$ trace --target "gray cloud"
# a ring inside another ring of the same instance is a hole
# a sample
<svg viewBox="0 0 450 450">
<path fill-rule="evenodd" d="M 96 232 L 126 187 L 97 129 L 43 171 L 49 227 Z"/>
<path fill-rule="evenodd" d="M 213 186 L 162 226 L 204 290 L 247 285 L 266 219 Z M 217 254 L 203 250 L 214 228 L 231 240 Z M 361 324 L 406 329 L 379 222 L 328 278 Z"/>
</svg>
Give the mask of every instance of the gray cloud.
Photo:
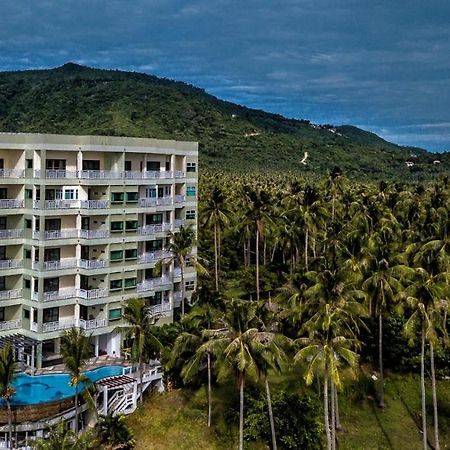
<svg viewBox="0 0 450 450">
<path fill-rule="evenodd" d="M 367 0 L 247 0 L 243 2 L 236 0 L 108 0 L 3 0 L 0 21 L 0 70 L 50 67 L 73 61 L 92 66 L 141 71 L 186 81 L 204 88 L 215 95 L 243 104 L 317 122 L 360 124 L 396 142 L 437 150 L 450 149 L 450 128 L 443 124 L 450 123 L 450 2 L 442 0 L 379 0 L 375 2 Z"/>
</svg>

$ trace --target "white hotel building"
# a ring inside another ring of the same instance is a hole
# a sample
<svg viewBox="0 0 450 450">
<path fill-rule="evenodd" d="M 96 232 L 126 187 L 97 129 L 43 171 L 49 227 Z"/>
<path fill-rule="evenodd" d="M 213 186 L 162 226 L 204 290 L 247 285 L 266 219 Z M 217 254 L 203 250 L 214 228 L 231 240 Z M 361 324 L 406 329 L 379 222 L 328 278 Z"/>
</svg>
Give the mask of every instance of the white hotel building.
<svg viewBox="0 0 450 450">
<path fill-rule="evenodd" d="M 181 298 L 180 268 L 176 266 L 167 249 L 169 231 L 176 231 L 182 225 L 196 227 L 198 151 L 198 143 L 140 138 L 0 133 L 0 337 L 21 336 L 38 342 L 27 362 L 33 366 L 49 365 L 58 358 L 60 337 L 64 329 L 76 326 L 90 333 L 94 355 L 108 354 L 120 356 L 122 338 L 113 331 L 120 324 L 124 301 L 133 297 L 143 297 L 154 310 L 163 314 L 162 322 L 172 320 L 174 307 L 179 305 Z M 194 289 L 197 276 L 193 267 L 187 267 L 185 277 L 186 295 Z M 163 260 L 161 273 L 156 271 L 155 264 Z"/>
</svg>

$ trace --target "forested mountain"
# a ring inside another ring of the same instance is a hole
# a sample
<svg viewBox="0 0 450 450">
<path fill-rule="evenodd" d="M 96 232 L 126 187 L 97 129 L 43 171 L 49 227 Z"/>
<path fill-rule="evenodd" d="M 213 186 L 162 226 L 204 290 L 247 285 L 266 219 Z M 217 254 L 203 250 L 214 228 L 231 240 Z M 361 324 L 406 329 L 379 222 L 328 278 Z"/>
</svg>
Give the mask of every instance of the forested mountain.
<svg viewBox="0 0 450 450">
<path fill-rule="evenodd" d="M 421 149 L 403 147 L 387 142 L 373 134 L 351 126 L 315 125 L 306 120 L 295 120 L 238 105 L 218 99 L 201 89 L 183 83 L 138 73 L 93 69 L 70 63 L 55 69 L 0 73 L 0 131 L 81 134 L 116 135 L 197 140 L 200 144 L 201 165 L 234 170 L 296 170 L 310 174 L 321 174 L 337 165 L 351 177 L 400 179 L 404 181 L 431 178 L 444 174 L 450 169 L 450 153 L 436 155 Z M 308 151 L 306 165 L 300 163 Z M 406 161 L 414 163 L 408 168 Z"/>
</svg>

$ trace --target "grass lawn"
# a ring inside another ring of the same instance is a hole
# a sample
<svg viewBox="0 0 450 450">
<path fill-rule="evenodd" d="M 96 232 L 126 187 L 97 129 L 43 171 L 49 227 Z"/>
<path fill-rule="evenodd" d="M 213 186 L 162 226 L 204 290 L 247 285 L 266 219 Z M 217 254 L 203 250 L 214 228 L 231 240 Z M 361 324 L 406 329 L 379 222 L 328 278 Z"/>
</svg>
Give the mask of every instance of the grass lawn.
<svg viewBox="0 0 450 450">
<path fill-rule="evenodd" d="M 175 390 L 169 393 L 156 394 L 147 399 L 143 407 L 127 419 L 134 431 L 137 442 L 137 450 L 229 450 L 237 448 L 237 424 L 227 424 L 224 403 L 228 402 L 232 393 L 233 386 L 216 389 L 214 394 L 213 421 L 215 428 L 206 429 L 206 402 L 205 389 L 200 389 L 196 394 L 186 390 Z M 377 407 L 374 399 L 361 393 L 360 388 L 349 388 L 339 396 L 341 420 L 344 430 L 338 436 L 340 450 L 372 450 L 393 449 L 421 450 L 421 434 L 416 423 L 420 422 L 420 391 L 419 378 L 411 375 L 404 376 L 392 375 L 386 379 L 386 407 L 383 412 Z M 439 381 L 438 386 L 438 397 L 440 413 L 441 449 L 450 449 L 450 381 Z M 278 377 L 273 384 L 274 389 L 283 386 L 289 390 L 295 387 L 295 379 L 290 376 L 283 384 Z M 429 439 L 433 443 L 433 435 L 431 401 L 431 392 L 426 399 L 430 407 L 428 412 L 429 426 Z M 269 448 L 260 444 L 252 444 L 247 447 L 252 450 Z"/>
</svg>

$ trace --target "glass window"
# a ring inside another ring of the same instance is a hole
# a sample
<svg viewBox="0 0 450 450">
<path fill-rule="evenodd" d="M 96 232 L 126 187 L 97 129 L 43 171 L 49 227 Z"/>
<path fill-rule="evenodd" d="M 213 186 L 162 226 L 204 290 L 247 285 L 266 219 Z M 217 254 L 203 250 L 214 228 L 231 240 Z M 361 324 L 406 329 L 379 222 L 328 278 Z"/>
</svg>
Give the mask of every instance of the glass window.
<svg viewBox="0 0 450 450">
<path fill-rule="evenodd" d="M 26 168 L 28 169 L 32 169 L 33 167 L 33 159 L 26 159 Z"/>
<path fill-rule="evenodd" d="M 24 249 L 24 258 L 27 259 L 31 259 L 31 249 Z"/>
<path fill-rule="evenodd" d="M 126 278 L 124 283 L 124 287 L 127 288 L 132 288 L 136 287 L 136 278 Z"/>
<path fill-rule="evenodd" d="M 132 161 L 130 161 L 126 160 L 124 163 L 124 170 L 127 171 L 131 171 L 132 169 Z"/>
<path fill-rule="evenodd" d="M 136 259 L 137 257 L 137 249 L 126 249 L 125 252 L 125 259 L 127 260 L 132 259 Z"/>
<path fill-rule="evenodd" d="M 196 172 L 196 163 L 194 162 L 187 162 L 187 172 Z"/>
<path fill-rule="evenodd" d="M 23 317 L 24 319 L 28 319 L 29 321 L 30 317 L 30 310 L 26 309 L 23 309 Z"/>
<path fill-rule="evenodd" d="M 0 320 L 1 322 L 5 321 L 5 307 L 0 307 Z"/>
<path fill-rule="evenodd" d="M 122 309 L 120 308 L 116 309 L 113 309 L 109 310 L 108 316 L 109 320 L 118 320 L 121 318 L 122 314 Z"/>
<path fill-rule="evenodd" d="M 123 260 L 123 251 L 121 250 L 114 250 L 110 252 L 110 260 L 113 261 L 119 261 Z"/>
<path fill-rule="evenodd" d="M 138 202 L 139 197 L 139 193 L 137 192 L 126 192 L 126 202 L 129 203 L 133 203 Z"/>
<path fill-rule="evenodd" d="M 23 285 L 25 289 L 31 289 L 31 280 L 26 278 L 25 277 Z"/>
<path fill-rule="evenodd" d="M 59 310 L 58 306 L 53 308 L 49 308 L 43 309 L 43 323 L 55 322 L 59 320 Z"/>
<path fill-rule="evenodd" d="M 33 193 L 32 189 L 25 189 L 25 198 L 28 199 L 32 199 Z"/>
<path fill-rule="evenodd" d="M 124 198 L 124 193 L 122 192 L 112 192 L 111 195 L 111 201 L 114 203 L 118 203 L 123 202 Z"/>
<path fill-rule="evenodd" d="M 195 289 L 195 282 L 194 280 L 190 280 L 185 282 L 185 286 L 186 290 L 190 291 Z"/>
<path fill-rule="evenodd" d="M 25 228 L 30 229 L 32 228 L 32 220 L 30 219 L 25 219 Z"/>
<path fill-rule="evenodd" d="M 196 187 L 192 186 L 188 186 L 186 189 L 186 195 L 189 196 L 196 196 Z"/>
<path fill-rule="evenodd" d="M 78 199 L 78 189 L 66 189 L 64 193 L 64 199 L 67 200 L 74 200 Z"/>
<path fill-rule="evenodd" d="M 136 220 L 132 220 L 130 221 L 126 221 L 126 230 L 136 230 L 138 227 L 138 221 Z"/>
<path fill-rule="evenodd" d="M 117 279 L 119 280 L 110 280 L 110 290 L 114 290 L 121 289 L 122 287 L 122 279 Z"/>
<path fill-rule="evenodd" d="M 123 231 L 123 222 L 121 221 L 114 221 L 112 222 L 111 223 L 111 231 L 114 232 Z"/>
<path fill-rule="evenodd" d="M 82 163 L 82 170 L 93 170 L 97 171 L 100 170 L 100 161 L 98 160 L 83 160 Z"/>
<path fill-rule="evenodd" d="M 191 220 L 195 219 L 196 215 L 196 214 L 195 210 L 187 210 L 186 213 L 186 218 L 187 220 Z"/>
<path fill-rule="evenodd" d="M 59 278 L 55 277 L 57 278 L 48 278 L 44 279 L 44 292 L 54 292 L 59 290 Z"/>
</svg>

